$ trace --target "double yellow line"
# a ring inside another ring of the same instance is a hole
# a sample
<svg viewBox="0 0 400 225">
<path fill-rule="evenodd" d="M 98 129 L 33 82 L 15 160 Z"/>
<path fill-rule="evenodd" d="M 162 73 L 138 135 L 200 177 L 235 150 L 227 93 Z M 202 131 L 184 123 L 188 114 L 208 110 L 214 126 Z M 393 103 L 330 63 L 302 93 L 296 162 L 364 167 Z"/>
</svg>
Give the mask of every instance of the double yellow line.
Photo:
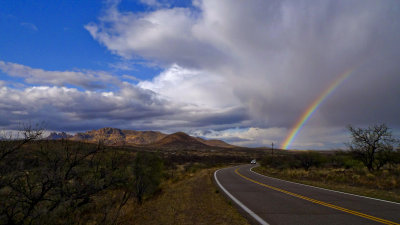
<svg viewBox="0 0 400 225">
<path fill-rule="evenodd" d="M 239 168 L 235 170 L 235 173 L 247 180 L 260 185 L 276 191 L 278 191 L 292 196 L 312 202 L 321 205 L 341 211 L 358 216 L 378 222 L 389 225 L 400 225 L 399 223 L 394 222 L 376 217 L 348 209 L 338 206 L 321 201 L 317 200 L 304 196 L 294 193 L 275 187 L 262 183 L 245 176 L 238 172 Z"/>
</svg>

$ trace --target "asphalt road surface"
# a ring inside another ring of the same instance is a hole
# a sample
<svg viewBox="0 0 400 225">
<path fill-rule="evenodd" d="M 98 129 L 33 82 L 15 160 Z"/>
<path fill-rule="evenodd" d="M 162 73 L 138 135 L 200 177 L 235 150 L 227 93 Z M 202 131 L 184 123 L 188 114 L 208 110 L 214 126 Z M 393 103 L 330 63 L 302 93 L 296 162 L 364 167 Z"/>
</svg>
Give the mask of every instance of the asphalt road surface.
<svg viewBox="0 0 400 225">
<path fill-rule="evenodd" d="M 338 225 L 349 224 L 353 225 L 362 224 L 381 224 L 400 225 L 400 204 L 348 194 L 323 189 L 294 183 L 260 175 L 250 170 L 255 165 L 243 165 L 240 166 L 222 169 L 215 172 L 214 177 L 221 190 L 243 211 L 256 223 L 275 225 L 281 224 L 290 225 Z"/>
</svg>

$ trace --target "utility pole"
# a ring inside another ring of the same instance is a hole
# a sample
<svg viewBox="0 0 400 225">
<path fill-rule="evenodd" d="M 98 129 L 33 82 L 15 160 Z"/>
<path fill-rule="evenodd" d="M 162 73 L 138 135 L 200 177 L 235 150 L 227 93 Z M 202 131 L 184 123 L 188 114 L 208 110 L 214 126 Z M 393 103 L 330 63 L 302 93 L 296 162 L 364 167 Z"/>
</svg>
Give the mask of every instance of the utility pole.
<svg viewBox="0 0 400 225">
<path fill-rule="evenodd" d="M 272 141 L 272 155 L 274 155 L 274 143 Z"/>
</svg>

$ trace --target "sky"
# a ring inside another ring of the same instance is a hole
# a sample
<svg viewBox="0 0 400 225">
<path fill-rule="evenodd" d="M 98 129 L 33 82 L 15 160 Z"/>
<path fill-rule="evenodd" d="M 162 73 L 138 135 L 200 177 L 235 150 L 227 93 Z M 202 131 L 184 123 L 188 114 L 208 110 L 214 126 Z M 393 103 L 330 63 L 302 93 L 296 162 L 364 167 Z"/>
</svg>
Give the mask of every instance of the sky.
<svg viewBox="0 0 400 225">
<path fill-rule="evenodd" d="M 331 149 L 344 148 L 349 139 L 348 125 L 363 127 L 378 123 L 386 123 L 398 137 L 400 129 L 400 2 L 396 0 L 325 0 L 317 1 L 295 0 L 179 0 L 175 1 L 155 0 L 62 1 L 38 0 L 0 1 L 0 130 L 15 130 L 27 123 L 43 123 L 47 131 L 62 131 L 73 133 L 105 127 L 139 130 L 156 130 L 168 133 L 183 131 L 191 135 L 212 139 L 221 139 L 233 144 L 244 146 L 281 146 L 296 130 L 288 149 Z M 302 119 L 304 123 L 298 129 L 294 130 Z"/>
</svg>

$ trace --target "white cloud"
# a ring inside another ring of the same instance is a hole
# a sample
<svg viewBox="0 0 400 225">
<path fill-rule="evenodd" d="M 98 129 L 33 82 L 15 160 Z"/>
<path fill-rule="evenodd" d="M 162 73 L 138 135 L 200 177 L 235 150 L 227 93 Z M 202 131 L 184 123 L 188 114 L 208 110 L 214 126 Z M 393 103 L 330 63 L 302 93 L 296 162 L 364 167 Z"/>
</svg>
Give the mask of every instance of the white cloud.
<svg viewBox="0 0 400 225">
<path fill-rule="evenodd" d="M 123 75 L 122 74 L 122 78 L 133 81 L 139 81 L 139 79 L 131 75 L 125 75 L 127 74 Z"/>
<path fill-rule="evenodd" d="M 34 31 L 38 31 L 38 29 L 36 25 L 32 23 L 22 22 L 21 21 L 20 25 L 26 28 Z"/>
<path fill-rule="evenodd" d="M 89 23 L 85 27 L 95 39 L 104 45 L 111 51 L 127 59 L 131 59 L 138 56 L 153 60 L 166 65 L 170 65 L 174 63 L 197 66 L 198 64 L 199 55 L 204 55 L 203 60 L 214 64 L 214 60 L 220 60 L 220 58 L 214 57 L 206 57 L 211 53 L 218 54 L 218 49 L 198 39 L 193 35 L 192 28 L 196 23 L 198 15 L 189 9 L 185 8 L 164 8 L 148 13 L 136 14 L 128 12 L 121 12 L 115 7 L 110 7 L 106 16 L 101 18 L 101 24 Z"/>
<path fill-rule="evenodd" d="M 153 7 L 157 7 L 168 6 L 168 4 L 164 2 L 161 2 L 157 0 L 140 0 L 140 2 L 149 6 Z"/>
<path fill-rule="evenodd" d="M 278 147 L 278 142 L 281 138 L 286 132 L 286 128 L 266 128 L 250 127 L 248 128 L 237 128 L 222 130 L 218 131 L 212 130 L 206 132 L 200 131 L 194 131 L 193 133 L 194 135 L 204 137 L 208 139 L 219 139 L 228 141 L 230 143 L 241 146 L 266 147 L 270 147 L 273 142 L 275 147 Z"/>
<path fill-rule="evenodd" d="M 123 121 L 132 121 L 145 118 L 148 119 L 163 115 L 170 113 L 171 107 L 168 102 L 158 99 L 154 93 L 141 89 L 131 85 L 125 84 L 126 85 L 117 92 L 103 92 L 81 91 L 73 88 L 40 86 L 27 88 L 20 90 L 4 87 L 0 88 L 0 113 L 2 118 L 8 119 L 0 122 L 0 124 L 6 123 L 14 126 L 13 121 L 23 121 L 28 119 L 34 121 L 43 121 L 51 123 L 51 126 L 62 127 L 79 126 L 78 124 L 84 122 L 89 123 L 96 120 L 103 120 L 104 123 L 109 123 L 113 121 L 116 123 L 125 123 Z M 98 124 L 100 127 L 105 124 Z"/>
<path fill-rule="evenodd" d="M 99 91 L 79 90 L 75 88 L 52 86 L 38 86 L 18 88 L 13 88 L 5 86 L 0 86 L 0 128 L 5 129 L 16 129 L 21 122 L 46 122 L 46 129 L 65 131 L 78 131 L 90 129 L 95 129 L 108 126 L 130 129 L 149 130 L 159 130 L 167 132 L 181 131 L 189 127 L 197 127 L 220 128 L 226 124 L 239 123 L 244 119 L 242 112 L 235 109 L 214 109 L 177 101 L 171 101 L 153 91 L 128 83 L 122 83 L 116 91 Z"/>
<path fill-rule="evenodd" d="M 38 85 L 47 84 L 61 86 L 69 84 L 89 89 L 101 89 L 112 85 L 116 85 L 120 84 L 120 81 L 112 75 L 102 71 L 90 71 L 86 70 L 80 71 L 48 71 L 41 69 L 37 69 L 27 66 L 19 64 L 8 62 L 0 61 L 0 70 L 10 76 L 24 78 L 26 83 L 35 84 L 40 84 Z"/>
<path fill-rule="evenodd" d="M 138 83 L 138 86 L 142 88 L 151 90 L 155 92 L 169 100 L 192 105 L 206 109 L 208 108 L 221 109 L 232 107 L 236 107 L 240 104 L 233 93 L 232 89 L 223 77 L 204 71 L 186 69 L 177 65 L 173 65 L 150 81 L 142 81 Z"/>
<path fill-rule="evenodd" d="M 175 63 L 184 68 L 195 68 L 215 76 L 224 77 L 228 85 L 256 119 L 269 119 L 274 123 L 287 126 L 295 121 L 302 110 L 341 73 L 356 65 L 367 67 L 371 66 L 382 69 L 382 65 L 377 64 L 375 57 L 382 56 L 394 58 L 399 41 L 391 38 L 392 34 L 399 34 L 399 23 L 393 23 L 391 18 L 394 12 L 390 11 L 392 2 L 362 1 L 364 2 L 332 1 L 310 3 L 295 1 L 244 2 L 240 1 L 215 1 L 205 0 L 196 2 L 200 12 L 186 8 L 172 8 L 155 10 L 148 13 L 137 14 L 126 12 L 119 12 L 116 7 L 109 8 L 107 16 L 101 18 L 101 23 L 92 23 L 86 26 L 93 37 L 115 53 L 126 58 L 140 56 L 150 60 L 154 60 L 168 66 Z M 366 79 L 369 86 L 375 86 L 376 72 L 369 72 L 352 81 L 356 84 L 358 79 Z M 387 74 L 387 80 L 398 81 L 398 76 Z M 396 64 L 391 64 L 393 71 L 398 70 Z M 285 104 L 285 113 L 281 110 Z"/>
<path fill-rule="evenodd" d="M 286 0 L 256 1 L 201 0 L 194 2 L 194 8 L 157 8 L 145 13 L 119 12 L 116 6 L 109 8 L 105 16 L 101 17 L 98 23 L 91 23 L 85 26 L 94 39 L 98 41 L 114 53 L 127 59 L 143 58 L 164 67 L 165 71 L 153 80 L 140 82 L 140 86 L 154 91 L 172 101 L 185 102 L 193 101 L 196 105 L 216 107 L 220 106 L 235 107 L 246 110 L 244 114 L 251 116 L 251 121 L 246 126 L 263 128 L 274 127 L 282 127 L 288 130 L 303 112 L 324 89 L 342 73 L 352 68 L 353 73 L 320 107 L 308 123 L 312 126 L 327 130 L 338 129 L 349 123 L 359 125 L 377 122 L 386 122 L 400 130 L 398 97 L 400 90 L 397 86 L 400 82 L 398 58 L 400 50 L 400 14 L 395 10 L 399 5 L 398 1 L 354 1 L 338 0 L 314 2 Z M 323 137 L 321 130 L 320 134 L 322 142 L 317 142 L 300 135 L 298 146 L 305 144 L 304 140 L 316 145 L 330 142 Z M 309 128 L 302 133 L 313 133 Z M 179 71 L 170 65 L 179 65 Z M 208 90 L 206 84 L 212 84 Z"/>
<path fill-rule="evenodd" d="M 241 146 L 262 147 L 271 147 L 273 142 L 275 149 L 281 148 L 282 142 L 283 142 L 282 137 L 286 136 L 289 130 L 285 128 L 274 127 L 268 128 L 248 127 L 250 128 L 235 128 L 220 130 L 210 130 L 206 131 L 200 130 L 192 131 L 191 134 L 209 139 L 217 139 L 224 140 L 232 144 Z M 325 149 L 337 149 L 342 147 L 350 140 L 346 130 L 343 128 L 325 128 L 308 126 L 304 128 L 304 132 L 300 133 L 300 136 L 292 144 L 290 149 L 297 149 L 301 150 L 308 149 L 318 150 Z"/>
<path fill-rule="evenodd" d="M 169 70 L 162 73 L 151 81 L 142 81 L 137 84 L 122 81 L 117 77 L 102 71 L 93 72 L 84 70 L 72 71 L 47 71 L 42 69 L 32 68 L 24 65 L 0 61 L 0 70 L 9 76 L 22 77 L 26 83 L 40 85 L 13 85 L 7 85 L 5 81 L 0 81 L 0 126 L 4 129 L 14 129 L 19 122 L 33 121 L 38 122 L 45 121 L 51 130 L 73 131 L 111 126 L 133 129 L 152 129 L 173 132 L 183 130 L 189 127 L 198 127 L 223 128 L 228 124 L 237 124 L 246 119 L 244 112 L 235 105 L 232 93 L 226 91 L 225 84 L 222 80 L 203 71 L 184 69 L 178 66 L 172 66 Z M 132 75 L 122 75 L 120 79 L 139 81 Z M 227 104 L 221 105 L 222 100 Z"/>
</svg>

